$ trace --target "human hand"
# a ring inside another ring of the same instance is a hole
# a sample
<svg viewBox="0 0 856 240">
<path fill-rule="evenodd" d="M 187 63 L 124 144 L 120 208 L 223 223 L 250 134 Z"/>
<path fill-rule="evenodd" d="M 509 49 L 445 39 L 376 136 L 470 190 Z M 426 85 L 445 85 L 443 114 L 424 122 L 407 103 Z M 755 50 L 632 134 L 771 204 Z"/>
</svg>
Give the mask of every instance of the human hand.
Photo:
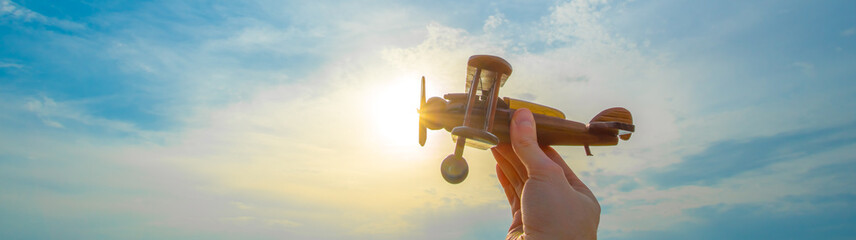
<svg viewBox="0 0 856 240">
<path fill-rule="evenodd" d="M 591 190 L 579 179 L 556 151 L 548 146 L 540 146 L 537 142 L 534 117 L 528 109 L 517 109 L 513 115 L 510 127 L 511 144 L 501 144 L 491 149 L 497 163 L 497 176 L 504 190 L 512 210 L 513 220 L 507 238 L 532 240 L 543 239 L 596 239 L 601 208 Z"/>
</svg>

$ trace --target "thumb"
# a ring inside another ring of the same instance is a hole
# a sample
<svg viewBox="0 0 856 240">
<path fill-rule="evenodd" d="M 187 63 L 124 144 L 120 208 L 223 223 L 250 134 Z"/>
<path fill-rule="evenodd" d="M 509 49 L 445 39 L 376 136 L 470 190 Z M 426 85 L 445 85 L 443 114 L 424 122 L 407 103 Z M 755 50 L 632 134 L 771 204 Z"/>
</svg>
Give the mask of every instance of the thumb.
<svg viewBox="0 0 856 240">
<path fill-rule="evenodd" d="M 516 109 L 512 117 L 510 132 L 510 137 L 513 149 L 528 170 L 530 177 L 534 174 L 542 174 L 558 166 L 544 153 L 537 141 L 536 125 L 533 114 L 526 108 Z"/>
</svg>

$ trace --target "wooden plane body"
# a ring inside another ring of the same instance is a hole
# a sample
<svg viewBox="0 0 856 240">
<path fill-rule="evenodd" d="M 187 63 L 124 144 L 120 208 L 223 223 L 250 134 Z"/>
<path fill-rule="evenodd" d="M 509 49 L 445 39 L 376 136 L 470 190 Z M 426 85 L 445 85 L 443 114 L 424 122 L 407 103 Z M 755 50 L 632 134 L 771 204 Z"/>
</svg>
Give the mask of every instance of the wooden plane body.
<svg viewBox="0 0 856 240">
<path fill-rule="evenodd" d="M 607 129 L 607 124 L 596 123 L 592 125 L 537 113 L 533 113 L 536 123 L 536 127 L 539 144 L 544 145 L 589 146 L 610 146 L 618 144 L 618 131 Z M 446 102 L 445 107 L 427 108 L 435 111 L 424 111 L 422 117 L 429 129 L 436 130 L 441 128 L 451 132 L 453 128 L 463 125 L 465 111 L 466 97 L 465 93 L 454 93 L 444 95 Z M 498 138 L 500 143 L 510 143 L 509 130 L 511 118 L 516 109 L 511 109 L 503 100 L 499 100 L 497 106 L 494 120 L 490 132 Z M 472 121 L 480 124 L 484 122 L 486 108 L 483 101 L 477 101 L 472 113 Z M 620 111 L 617 107 L 615 111 Z"/>
</svg>

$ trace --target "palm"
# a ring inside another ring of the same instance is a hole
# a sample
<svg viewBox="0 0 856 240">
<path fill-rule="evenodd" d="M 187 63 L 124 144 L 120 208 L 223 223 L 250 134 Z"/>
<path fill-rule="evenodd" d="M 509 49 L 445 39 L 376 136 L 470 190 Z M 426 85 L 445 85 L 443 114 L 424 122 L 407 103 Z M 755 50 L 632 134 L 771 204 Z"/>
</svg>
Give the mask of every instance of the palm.
<svg viewBox="0 0 856 240">
<path fill-rule="evenodd" d="M 546 171 L 529 172 L 519 158 L 510 145 L 501 145 L 494 149 L 494 154 L 497 161 L 497 175 L 505 191 L 512 209 L 513 219 L 508 235 L 508 239 L 513 239 L 525 232 L 526 239 L 594 239 L 599 220 L 600 208 L 595 198 L 591 192 L 575 175 L 555 151 L 549 147 L 544 147 L 543 152 L 553 161 L 553 167 L 548 167 Z"/>
<path fill-rule="evenodd" d="M 501 144 L 492 149 L 497 165 L 497 176 L 505 192 L 512 209 L 513 221 L 509 230 L 508 239 L 520 239 L 522 234 L 527 240 L 540 239 L 596 239 L 601 207 L 592 193 L 574 173 L 555 150 L 548 146 L 538 146 L 536 124 L 533 115 L 528 109 L 522 108 L 515 111 L 509 128 L 511 144 Z"/>
</svg>

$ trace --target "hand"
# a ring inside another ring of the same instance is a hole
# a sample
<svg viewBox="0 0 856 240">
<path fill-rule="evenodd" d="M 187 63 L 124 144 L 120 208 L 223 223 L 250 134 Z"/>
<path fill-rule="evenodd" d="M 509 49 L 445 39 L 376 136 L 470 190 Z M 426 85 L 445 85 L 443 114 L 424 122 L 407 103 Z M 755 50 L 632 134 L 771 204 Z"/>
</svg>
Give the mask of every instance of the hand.
<svg viewBox="0 0 856 240">
<path fill-rule="evenodd" d="M 548 146 L 540 146 L 537 142 L 534 117 L 528 109 L 517 109 L 513 115 L 510 128 L 511 144 L 501 144 L 491 149 L 498 164 L 496 168 L 498 178 L 504 190 L 512 210 L 513 220 L 507 238 L 532 240 L 543 239 L 596 239 L 601 208 L 591 190 L 579 179 L 556 151 Z"/>
</svg>

